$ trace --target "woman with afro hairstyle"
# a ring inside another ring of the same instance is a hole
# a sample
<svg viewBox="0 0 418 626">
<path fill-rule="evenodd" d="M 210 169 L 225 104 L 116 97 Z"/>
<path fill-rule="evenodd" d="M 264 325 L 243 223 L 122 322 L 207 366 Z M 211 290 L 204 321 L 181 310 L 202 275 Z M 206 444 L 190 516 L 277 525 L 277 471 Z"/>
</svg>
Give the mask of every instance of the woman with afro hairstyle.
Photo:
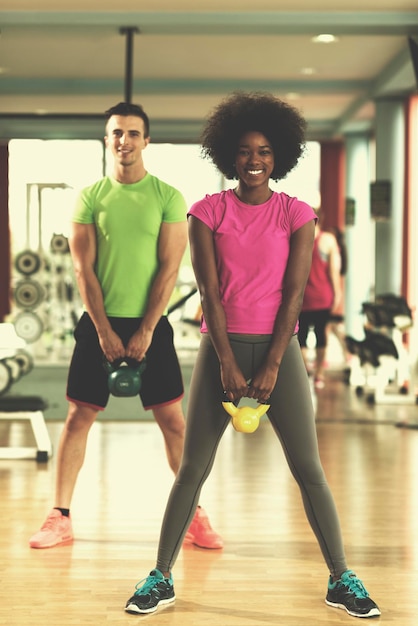
<svg viewBox="0 0 418 626">
<path fill-rule="evenodd" d="M 237 404 L 244 396 L 268 405 L 267 415 L 282 446 L 290 469 L 300 489 L 306 514 L 330 572 L 326 603 L 358 617 L 373 617 L 381 614 L 358 577 L 347 568 L 337 512 L 319 457 L 314 413 L 308 378 L 297 337 L 298 319 L 311 262 L 316 216 L 311 207 L 295 198 L 270 190 L 269 181 L 282 179 L 295 167 L 304 150 L 305 122 L 297 110 L 267 93 L 233 93 L 216 107 L 208 119 L 202 135 L 202 151 L 228 179 L 237 179 L 236 188 L 206 196 L 191 207 L 188 218 L 191 256 L 202 304 L 201 342 L 191 381 L 186 423 L 186 436 L 182 462 L 170 494 L 162 526 L 156 565 L 147 578 L 140 582 L 124 609 L 130 613 L 149 613 L 175 600 L 172 569 L 197 506 L 201 489 L 211 470 L 219 443 L 231 419 L 220 400 Z"/>
</svg>

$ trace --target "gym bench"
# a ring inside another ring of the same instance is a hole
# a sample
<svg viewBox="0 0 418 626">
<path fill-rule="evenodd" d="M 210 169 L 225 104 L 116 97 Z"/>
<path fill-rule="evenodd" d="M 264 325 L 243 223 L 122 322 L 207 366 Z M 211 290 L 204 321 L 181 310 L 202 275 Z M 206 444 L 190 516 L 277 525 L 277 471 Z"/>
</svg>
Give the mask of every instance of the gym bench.
<svg viewBox="0 0 418 626">
<path fill-rule="evenodd" d="M 0 397 L 0 420 L 16 421 L 19 420 L 29 420 L 31 425 L 36 444 L 36 447 L 4 446 L 0 448 L 0 459 L 29 459 L 34 458 L 38 462 L 47 462 L 52 454 L 52 447 L 50 437 L 46 426 L 43 412 L 48 406 L 46 402 L 39 396 L 10 396 Z"/>
</svg>

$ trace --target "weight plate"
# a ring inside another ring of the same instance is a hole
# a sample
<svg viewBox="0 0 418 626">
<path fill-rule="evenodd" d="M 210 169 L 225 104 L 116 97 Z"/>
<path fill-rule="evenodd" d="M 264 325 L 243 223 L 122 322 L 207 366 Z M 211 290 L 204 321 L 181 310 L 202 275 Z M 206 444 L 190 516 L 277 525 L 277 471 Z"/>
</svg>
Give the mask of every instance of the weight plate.
<svg viewBox="0 0 418 626">
<path fill-rule="evenodd" d="M 29 309 L 35 308 L 44 300 L 44 291 L 39 282 L 31 279 L 19 281 L 17 284 L 14 291 L 14 297 L 17 305 L 22 308 Z"/>
<path fill-rule="evenodd" d="M 10 369 L 12 382 L 15 382 L 20 378 L 21 374 L 20 366 L 14 358 L 15 357 L 9 357 L 4 360 L 6 364 L 9 368 Z"/>
<path fill-rule="evenodd" d="M 53 234 L 50 245 L 52 253 L 60 253 L 65 254 L 69 252 L 69 247 L 68 238 L 61 234 Z"/>
<path fill-rule="evenodd" d="M 0 360 L 0 395 L 8 390 L 12 383 L 12 378 L 10 369 L 8 365 L 2 360 Z"/>
<path fill-rule="evenodd" d="M 18 364 L 20 369 L 21 375 L 25 375 L 29 373 L 33 369 L 34 363 L 33 357 L 30 353 L 25 350 L 18 350 L 14 358 L 14 359 Z"/>
<path fill-rule="evenodd" d="M 31 250 L 24 250 L 16 256 L 15 261 L 15 267 L 17 271 L 25 275 L 31 275 L 35 273 L 40 269 L 41 263 L 41 259 L 38 253 Z"/>
<path fill-rule="evenodd" d="M 62 278 L 57 280 L 56 285 L 56 295 L 59 302 L 65 302 L 67 293 L 66 292 L 66 284 L 65 279 Z"/>
<path fill-rule="evenodd" d="M 43 324 L 39 316 L 35 313 L 31 311 L 26 311 L 19 314 L 14 321 L 15 328 L 17 335 L 29 343 L 35 342 L 41 335 L 43 331 Z"/>
</svg>

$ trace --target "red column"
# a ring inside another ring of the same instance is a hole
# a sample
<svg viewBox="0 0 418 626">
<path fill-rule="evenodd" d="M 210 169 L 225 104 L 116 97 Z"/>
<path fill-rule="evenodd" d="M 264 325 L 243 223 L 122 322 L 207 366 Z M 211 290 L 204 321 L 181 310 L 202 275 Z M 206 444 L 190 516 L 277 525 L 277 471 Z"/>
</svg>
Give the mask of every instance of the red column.
<svg viewBox="0 0 418 626">
<path fill-rule="evenodd" d="M 8 201 L 9 194 L 8 187 L 8 144 L 0 144 L 0 322 L 3 322 L 6 315 L 10 314 L 10 287 L 11 265 L 11 260 L 9 220 Z"/>
<path fill-rule="evenodd" d="M 335 141 L 321 142 L 320 173 L 321 215 L 323 221 L 322 225 L 323 229 L 336 228 L 343 231 L 345 228 L 345 151 L 343 142 Z"/>
</svg>

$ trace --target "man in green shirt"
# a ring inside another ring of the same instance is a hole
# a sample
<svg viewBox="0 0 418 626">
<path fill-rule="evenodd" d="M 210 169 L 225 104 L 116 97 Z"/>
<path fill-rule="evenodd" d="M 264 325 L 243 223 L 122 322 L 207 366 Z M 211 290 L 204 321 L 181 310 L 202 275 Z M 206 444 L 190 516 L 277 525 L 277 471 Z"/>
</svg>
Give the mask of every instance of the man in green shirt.
<svg viewBox="0 0 418 626">
<path fill-rule="evenodd" d="M 42 527 L 29 541 L 31 548 L 47 548 L 73 541 L 70 506 L 78 474 L 83 464 L 89 430 L 96 419 L 99 411 L 105 408 L 109 399 L 108 376 L 103 365 L 104 357 L 109 363 L 126 358 L 141 362 L 146 355 L 146 365 L 139 394 L 145 409 L 151 410 L 163 434 L 169 464 L 174 473 L 178 472 L 183 448 L 185 423 L 182 405 L 184 391 L 181 371 L 173 343 L 173 330 L 166 316 L 168 302 L 176 282 L 180 263 L 187 245 L 186 203 L 180 192 L 147 172 L 144 165 L 142 153 L 150 141 L 148 117 L 141 106 L 121 102 L 106 112 L 106 145 L 114 157 L 113 175 L 105 177 L 81 192 L 73 218 L 70 248 L 79 290 L 83 301 L 85 310 L 74 332 L 76 343 L 69 370 L 67 387 L 68 413 L 58 448 L 55 504 Z M 206 513 L 199 507 L 186 536 L 189 541 L 204 548 L 222 548 L 222 539 L 211 527 Z"/>
</svg>

